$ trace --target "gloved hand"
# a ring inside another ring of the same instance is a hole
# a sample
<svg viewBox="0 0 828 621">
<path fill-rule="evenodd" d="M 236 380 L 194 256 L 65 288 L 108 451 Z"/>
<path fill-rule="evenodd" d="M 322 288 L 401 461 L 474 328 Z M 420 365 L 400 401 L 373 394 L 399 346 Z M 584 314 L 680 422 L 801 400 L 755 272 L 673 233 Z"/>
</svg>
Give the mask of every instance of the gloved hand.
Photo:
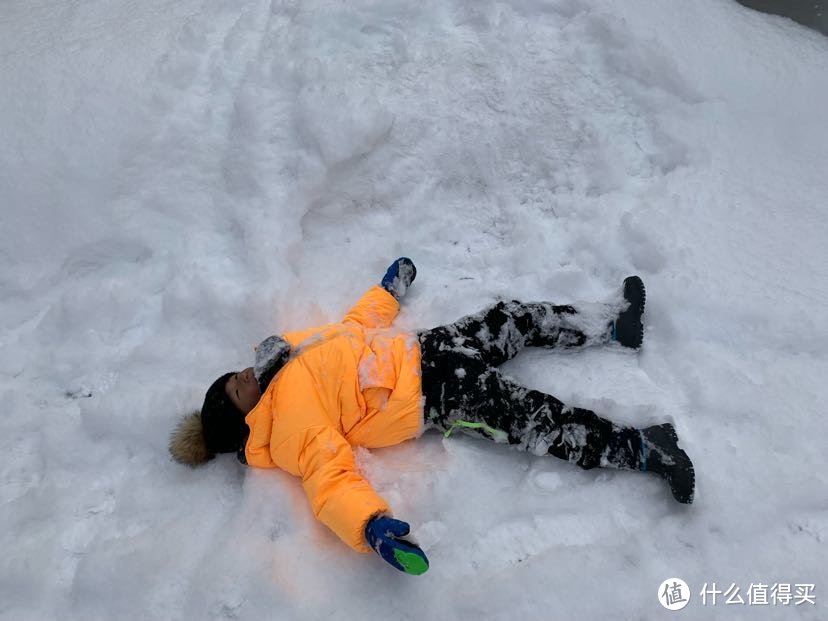
<svg viewBox="0 0 828 621">
<path fill-rule="evenodd" d="M 416 269 L 412 261 L 406 257 L 401 257 L 391 264 L 381 282 L 381 286 L 399 300 L 405 295 L 407 289 L 415 279 L 416 275 Z"/>
<path fill-rule="evenodd" d="M 409 524 L 384 515 L 378 515 L 370 519 L 365 528 L 365 537 L 371 548 L 387 562 L 399 570 L 414 575 L 419 575 L 425 573 L 429 567 L 428 559 L 424 553 L 417 545 L 399 538 L 409 534 L 410 530 Z"/>
<path fill-rule="evenodd" d="M 264 392 L 272 379 L 275 375 L 289 359 L 291 351 L 289 343 L 278 335 L 272 335 L 260 343 L 255 349 L 255 355 L 254 374 L 259 384 L 261 392 Z"/>
</svg>

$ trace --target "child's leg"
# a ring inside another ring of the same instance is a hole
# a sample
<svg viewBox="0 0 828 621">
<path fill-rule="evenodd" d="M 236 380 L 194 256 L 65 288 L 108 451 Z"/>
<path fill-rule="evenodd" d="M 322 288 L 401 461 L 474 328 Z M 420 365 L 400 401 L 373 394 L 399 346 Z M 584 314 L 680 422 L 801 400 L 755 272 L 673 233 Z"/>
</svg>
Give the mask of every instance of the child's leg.
<svg viewBox="0 0 828 621">
<path fill-rule="evenodd" d="M 422 375 L 426 423 L 444 432 L 460 430 L 508 443 L 518 449 L 539 455 L 547 453 L 589 469 L 599 466 L 639 470 L 641 439 L 640 431 L 631 427 L 621 427 L 587 409 L 567 407 L 553 396 L 529 389 L 510 380 L 482 361 L 453 352 L 444 351 L 441 355 L 424 356 Z"/>
<path fill-rule="evenodd" d="M 608 342 L 611 338 L 611 323 L 623 307 L 623 301 L 613 304 L 597 303 L 559 306 L 546 302 L 525 303 L 515 300 L 500 302 L 476 314 L 467 316 L 451 324 L 432 329 L 419 334 L 422 348 L 432 350 L 453 350 L 472 355 L 477 351 L 480 359 L 493 366 L 497 366 L 512 358 L 525 346 L 558 347 L 569 348 Z"/>
<path fill-rule="evenodd" d="M 423 349 L 422 368 L 425 424 L 449 434 L 456 429 L 508 443 L 516 448 L 540 455 L 547 453 L 574 463 L 585 469 L 597 467 L 619 468 L 652 472 L 667 480 L 674 498 L 681 503 L 691 503 L 694 495 L 695 478 L 693 465 L 687 454 L 680 448 L 674 427 L 668 423 L 639 429 L 617 425 L 589 410 L 567 407 L 553 396 L 529 389 L 510 380 L 480 359 L 479 354 L 469 356 L 456 349 Z"/>
</svg>

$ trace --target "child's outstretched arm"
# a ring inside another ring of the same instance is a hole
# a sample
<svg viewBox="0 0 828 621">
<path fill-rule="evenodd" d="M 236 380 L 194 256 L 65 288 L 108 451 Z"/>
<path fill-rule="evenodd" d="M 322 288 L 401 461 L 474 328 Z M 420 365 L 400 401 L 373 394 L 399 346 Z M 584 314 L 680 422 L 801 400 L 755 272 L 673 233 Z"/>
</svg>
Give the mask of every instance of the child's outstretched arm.
<svg viewBox="0 0 828 621">
<path fill-rule="evenodd" d="M 380 284 L 369 289 L 347 313 L 343 322 L 352 322 L 361 324 L 366 328 L 389 328 L 399 312 L 399 301 L 404 295 L 416 276 L 416 269 L 412 261 L 405 256 L 394 261 L 389 267 Z"/>
<path fill-rule="evenodd" d="M 370 484 L 357 470 L 351 447 L 334 427 L 324 426 L 308 432 L 310 438 L 301 454 L 299 469 L 314 515 L 338 535 L 343 541 L 356 550 L 362 552 L 372 550 L 398 570 L 415 575 L 423 574 L 429 567 L 428 558 L 418 546 L 404 538 L 409 532 L 409 524 L 388 516 L 389 506 L 374 490 Z"/>
<path fill-rule="evenodd" d="M 365 526 L 373 516 L 390 511 L 388 504 L 359 472 L 356 466 L 351 446 L 335 428 L 326 425 L 306 430 L 304 446 L 299 459 L 299 473 L 315 517 L 330 528 L 346 543 L 357 551 L 364 552 L 370 550 L 364 535 Z"/>
</svg>

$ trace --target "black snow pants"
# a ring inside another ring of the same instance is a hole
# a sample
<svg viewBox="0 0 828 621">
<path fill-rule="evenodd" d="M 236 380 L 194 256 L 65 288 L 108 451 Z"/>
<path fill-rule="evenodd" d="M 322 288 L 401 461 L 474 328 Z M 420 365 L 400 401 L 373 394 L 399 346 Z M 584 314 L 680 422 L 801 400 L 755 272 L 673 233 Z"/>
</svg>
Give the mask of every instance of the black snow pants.
<svg viewBox="0 0 828 621">
<path fill-rule="evenodd" d="M 500 373 L 496 367 L 513 357 L 525 346 L 572 348 L 610 342 L 610 322 L 617 316 L 620 306 L 610 304 L 586 304 L 574 306 L 557 306 L 547 302 L 525 303 L 517 301 L 502 301 L 477 314 L 465 317 L 454 323 L 418 333 L 422 358 L 422 385 L 426 428 L 436 428 L 448 434 L 455 429 L 509 444 L 518 449 L 538 455 L 547 454 L 575 463 L 585 469 L 600 467 L 639 469 L 640 432 L 635 428 L 619 426 L 587 409 L 566 406 L 554 396 L 524 387 Z"/>
</svg>

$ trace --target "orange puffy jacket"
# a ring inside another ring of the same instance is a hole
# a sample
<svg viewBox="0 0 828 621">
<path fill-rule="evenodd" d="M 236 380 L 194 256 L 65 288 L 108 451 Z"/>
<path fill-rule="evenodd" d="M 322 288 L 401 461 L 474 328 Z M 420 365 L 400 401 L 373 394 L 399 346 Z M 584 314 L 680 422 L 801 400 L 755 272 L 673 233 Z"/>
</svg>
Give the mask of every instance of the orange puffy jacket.
<svg viewBox="0 0 828 621">
<path fill-rule="evenodd" d="M 282 335 L 291 345 L 291 358 L 276 375 L 246 420 L 251 432 L 245 448 L 247 463 L 253 467 L 282 469 L 301 478 L 315 516 L 349 545 L 360 552 L 371 551 L 364 539 L 364 527 L 372 516 L 389 510 L 389 506 L 360 474 L 355 464 L 351 446 L 380 447 L 393 445 L 420 435 L 423 429 L 419 344 L 415 335 L 388 330 L 399 311 L 398 301 L 383 288 L 376 286 L 370 289 L 346 315 L 341 323 Z"/>
</svg>

